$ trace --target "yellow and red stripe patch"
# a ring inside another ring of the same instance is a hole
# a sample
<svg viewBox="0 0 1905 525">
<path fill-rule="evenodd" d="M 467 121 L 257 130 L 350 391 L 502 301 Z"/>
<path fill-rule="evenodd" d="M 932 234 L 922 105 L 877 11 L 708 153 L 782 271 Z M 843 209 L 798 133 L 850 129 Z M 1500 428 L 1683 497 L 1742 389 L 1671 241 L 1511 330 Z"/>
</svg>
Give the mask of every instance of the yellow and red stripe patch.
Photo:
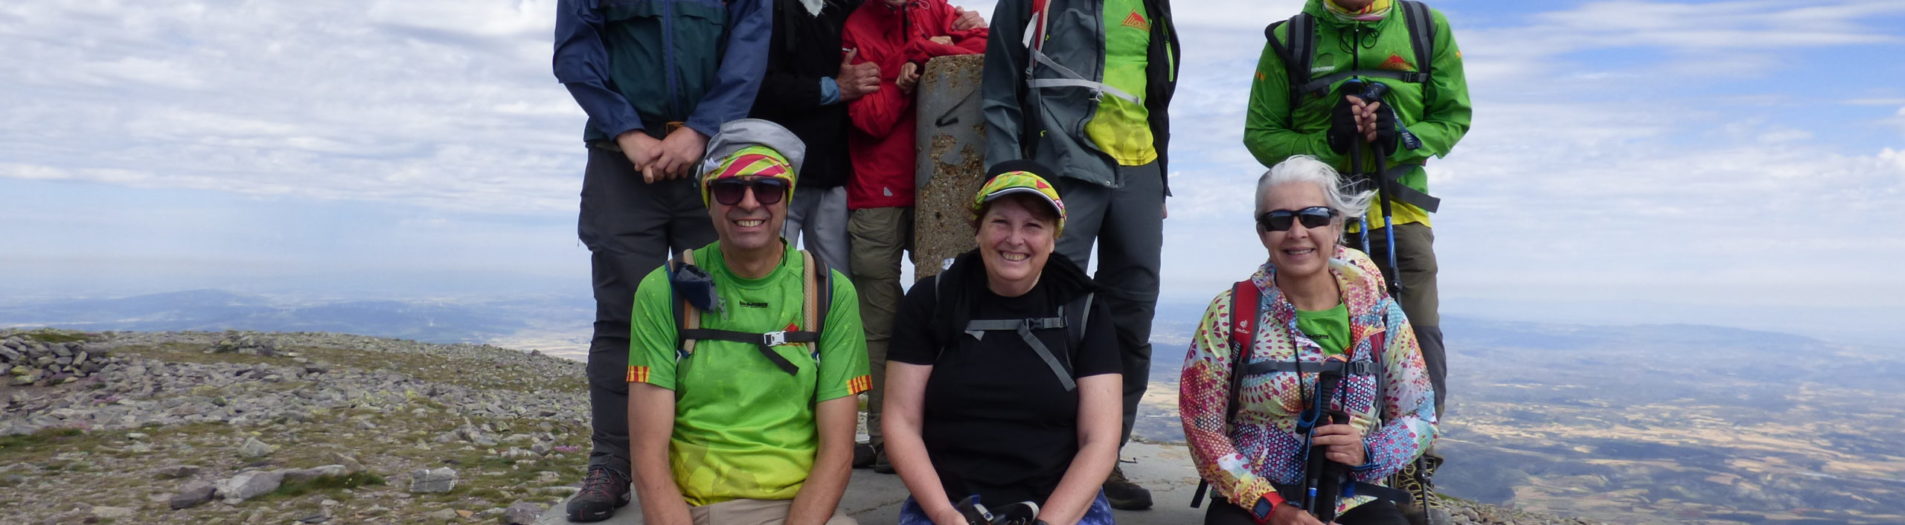
<svg viewBox="0 0 1905 525">
<path fill-rule="evenodd" d="M 872 389 L 872 384 L 870 375 L 863 375 L 852 378 L 848 381 L 849 395 L 854 395 L 868 391 Z"/>
<path fill-rule="evenodd" d="M 644 383 L 649 383 L 650 367 L 644 366 L 629 366 L 628 369 L 626 382 L 631 383 L 637 382 Z"/>
</svg>

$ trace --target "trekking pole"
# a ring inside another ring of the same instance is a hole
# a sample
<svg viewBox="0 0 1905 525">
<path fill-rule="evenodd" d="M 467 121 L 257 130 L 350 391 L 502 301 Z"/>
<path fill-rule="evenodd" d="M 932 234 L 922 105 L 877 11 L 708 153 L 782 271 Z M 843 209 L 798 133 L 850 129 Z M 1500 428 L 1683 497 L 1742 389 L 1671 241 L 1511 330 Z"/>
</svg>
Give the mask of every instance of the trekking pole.
<svg viewBox="0 0 1905 525">
<path fill-rule="evenodd" d="M 1302 491 L 1302 506 L 1320 521 L 1330 524 L 1336 516 L 1336 504 L 1342 493 L 1343 466 L 1328 459 L 1323 446 L 1313 445 L 1317 427 L 1339 422 L 1348 423 L 1348 415 L 1340 411 L 1331 410 L 1330 404 L 1343 376 L 1341 365 L 1348 365 L 1344 360 L 1333 359 L 1326 362 L 1340 367 L 1326 368 L 1318 374 L 1316 392 L 1308 407 L 1301 415 L 1298 424 L 1306 434 L 1305 445 L 1305 476 Z"/>
<path fill-rule="evenodd" d="M 1375 173 L 1387 253 L 1387 266 L 1382 268 L 1390 295 L 1399 300 L 1402 292 L 1395 246 L 1392 206 L 1392 196 L 1394 192 L 1393 180 L 1387 172 L 1387 159 L 1381 148 L 1372 143 L 1371 148 L 1375 163 Z M 1356 89 L 1358 96 L 1367 102 L 1381 102 L 1388 91 L 1388 85 L 1378 82 L 1365 82 L 1358 80 L 1352 80 L 1349 86 Z M 1367 253 L 1369 227 L 1364 224 L 1365 253 Z M 1360 157 L 1355 164 L 1360 169 Z M 1393 108 L 1386 107 L 1382 110 L 1393 111 Z"/>
</svg>

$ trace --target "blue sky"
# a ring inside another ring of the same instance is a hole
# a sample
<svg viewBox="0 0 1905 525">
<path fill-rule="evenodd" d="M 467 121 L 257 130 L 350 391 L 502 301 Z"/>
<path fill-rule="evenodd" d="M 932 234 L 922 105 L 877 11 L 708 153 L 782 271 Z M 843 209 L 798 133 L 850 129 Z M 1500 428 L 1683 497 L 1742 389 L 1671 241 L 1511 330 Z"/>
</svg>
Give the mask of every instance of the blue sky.
<svg viewBox="0 0 1905 525">
<path fill-rule="evenodd" d="M 492 296 L 531 293 L 588 296 L 587 254 L 573 233 L 583 154 L 578 138 L 584 117 L 548 71 L 554 1 L 158 2 L 93 0 L 0 5 L 0 177 L 0 297 L 110 296 L 206 287 L 291 296 L 357 297 Z M 1905 257 L 1905 67 L 1905 6 L 1898 1 L 1500 2 L 1440 0 L 1464 53 L 1475 111 L 1473 129 L 1450 156 L 1431 163 L 1432 187 L 1446 202 L 1436 219 L 1445 314 L 1597 322 L 1691 322 L 1867 336 L 1897 334 L 1905 307 L 1905 277 L 1890 269 Z M 1180 91 L 1174 105 L 1173 186 L 1164 263 L 1164 301 L 1199 304 L 1265 258 L 1249 229 L 1249 187 L 1262 170 L 1241 146 L 1243 103 L 1266 23 L 1295 13 L 1299 1 L 1178 1 L 1185 53 Z M 961 1 L 989 13 L 990 3 Z"/>
</svg>

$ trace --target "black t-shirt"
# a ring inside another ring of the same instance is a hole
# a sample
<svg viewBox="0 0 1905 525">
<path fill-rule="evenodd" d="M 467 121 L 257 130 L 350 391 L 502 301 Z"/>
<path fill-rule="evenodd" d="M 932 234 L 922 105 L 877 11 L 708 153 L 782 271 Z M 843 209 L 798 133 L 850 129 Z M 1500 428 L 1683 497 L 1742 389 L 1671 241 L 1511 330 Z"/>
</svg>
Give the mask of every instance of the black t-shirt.
<svg viewBox="0 0 1905 525">
<path fill-rule="evenodd" d="M 1055 317 L 1063 303 L 1053 300 L 1048 282 L 1041 282 L 1025 295 L 1014 298 L 999 297 L 977 281 L 970 292 L 971 316 L 957 316 L 934 307 L 936 296 L 934 277 L 915 284 L 899 306 L 888 356 L 891 361 L 934 366 L 925 391 L 922 437 L 948 497 L 955 501 L 975 493 L 990 506 L 1029 500 L 1043 504 L 1062 478 L 1078 450 L 1078 392 L 1067 392 L 1052 370 L 1016 332 L 988 331 L 978 338 L 965 332 L 963 322 L 956 333 L 947 328 L 952 319 L 1015 319 Z M 1094 299 L 1081 348 L 1072 348 L 1067 329 L 1037 330 L 1033 332 L 1060 361 L 1068 364 L 1074 378 L 1122 372 L 1111 320 L 1101 301 Z M 956 334 L 957 345 L 942 345 L 942 339 Z"/>
</svg>

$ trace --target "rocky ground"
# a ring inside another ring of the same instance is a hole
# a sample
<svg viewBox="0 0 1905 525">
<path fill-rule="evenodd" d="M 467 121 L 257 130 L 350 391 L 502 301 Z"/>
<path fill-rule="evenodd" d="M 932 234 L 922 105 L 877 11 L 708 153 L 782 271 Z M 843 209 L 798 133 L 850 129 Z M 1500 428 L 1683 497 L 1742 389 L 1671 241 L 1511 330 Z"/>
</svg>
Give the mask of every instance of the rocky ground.
<svg viewBox="0 0 1905 525">
<path fill-rule="evenodd" d="M 5 523 L 441 523 L 446 521 L 529 522 L 546 507 L 571 494 L 587 459 L 587 404 L 581 363 L 496 347 L 428 344 L 334 334 L 166 333 L 72 333 L 37 331 L 0 333 L 0 365 L 9 375 L 0 392 L 0 501 Z"/>
<path fill-rule="evenodd" d="M 326 333 L 81 333 L 40 330 L 0 332 L 0 442 L 0 523 L 533 523 L 536 516 L 574 492 L 587 457 L 587 402 L 582 363 L 492 346 L 430 344 Z M 1457 524 L 1574 524 L 1587 522 L 1451 500 L 1450 512 Z"/>
</svg>

